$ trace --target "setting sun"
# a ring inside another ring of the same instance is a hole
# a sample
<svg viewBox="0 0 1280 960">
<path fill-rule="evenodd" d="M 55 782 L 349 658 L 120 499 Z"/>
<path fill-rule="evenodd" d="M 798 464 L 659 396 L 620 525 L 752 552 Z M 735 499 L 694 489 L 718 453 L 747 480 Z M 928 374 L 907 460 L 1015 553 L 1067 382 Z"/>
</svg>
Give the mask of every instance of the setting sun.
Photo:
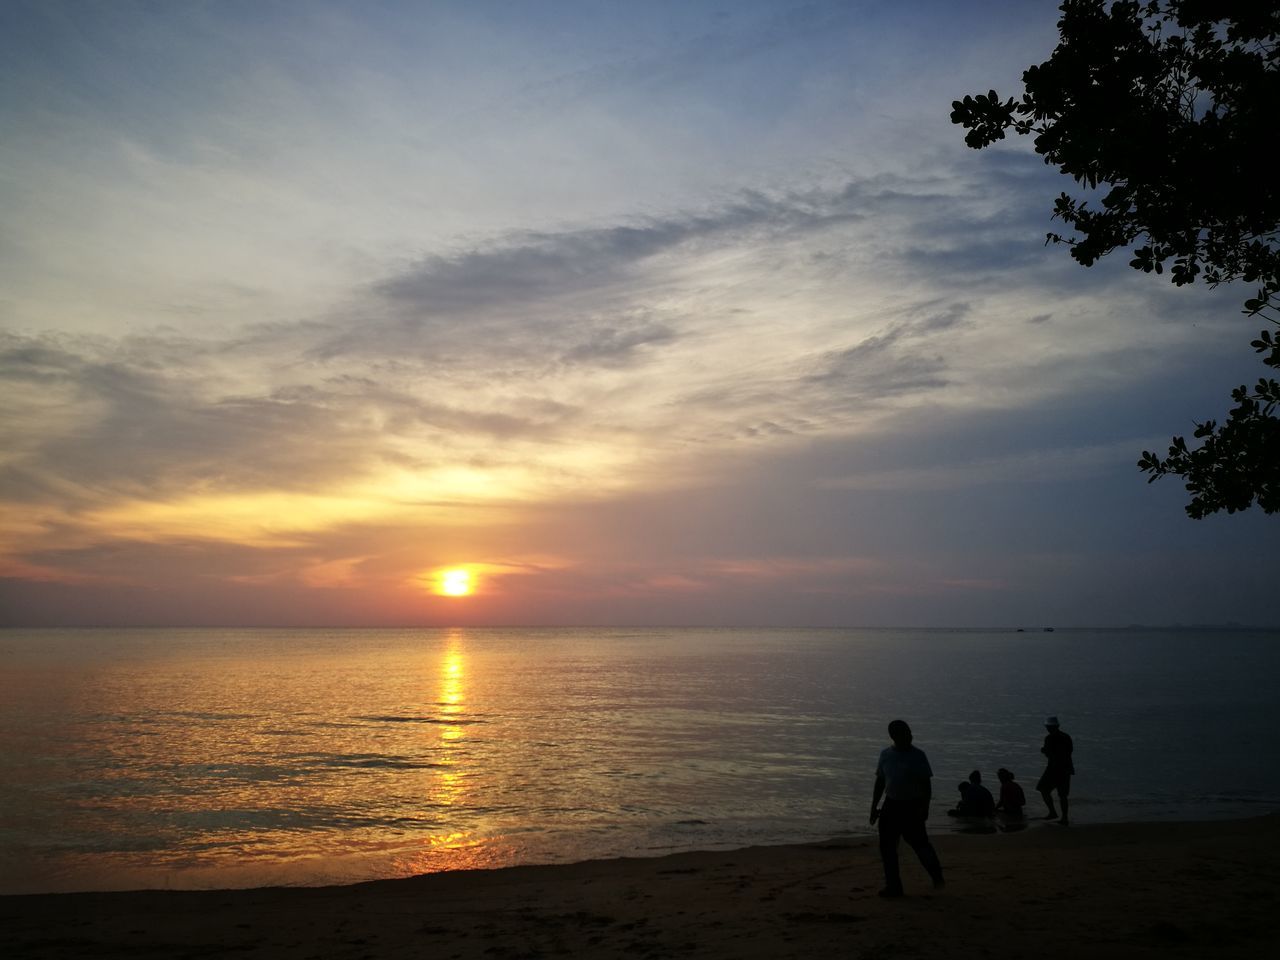
<svg viewBox="0 0 1280 960">
<path fill-rule="evenodd" d="M 439 593 L 446 596 L 465 596 L 470 594 L 473 589 L 472 575 L 468 570 L 460 568 L 443 570 L 439 575 Z"/>
</svg>

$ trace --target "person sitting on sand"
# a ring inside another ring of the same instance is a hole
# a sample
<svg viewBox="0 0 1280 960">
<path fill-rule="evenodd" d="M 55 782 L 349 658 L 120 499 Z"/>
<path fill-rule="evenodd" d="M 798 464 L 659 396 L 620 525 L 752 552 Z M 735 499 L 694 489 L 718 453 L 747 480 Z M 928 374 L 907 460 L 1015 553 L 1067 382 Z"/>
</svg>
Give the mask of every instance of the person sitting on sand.
<svg viewBox="0 0 1280 960">
<path fill-rule="evenodd" d="M 975 770 L 970 773 L 969 778 L 970 789 L 968 795 L 973 811 L 972 816 L 987 818 L 994 817 L 996 811 L 995 802 L 989 790 L 982 785 L 980 771 Z"/>
<path fill-rule="evenodd" d="M 996 805 L 996 810 L 1009 820 L 1022 820 L 1024 815 L 1023 810 L 1026 802 L 1023 788 L 1015 781 L 1013 772 L 1005 768 L 1000 768 L 997 772 L 997 776 L 1000 783 L 1000 798 Z"/>
<path fill-rule="evenodd" d="M 948 815 L 963 818 L 990 818 L 995 816 L 995 803 L 991 794 L 981 783 L 981 773 L 975 769 L 969 776 L 968 781 L 960 783 L 958 787 L 961 798 L 956 808 L 948 811 Z"/>
<path fill-rule="evenodd" d="M 956 807 L 947 811 L 948 815 L 954 817 L 967 817 L 972 816 L 972 809 L 973 805 L 970 796 L 971 784 L 967 781 L 962 781 L 957 787 L 960 797 Z"/>
<path fill-rule="evenodd" d="M 1046 735 L 1041 751 L 1047 758 L 1046 768 L 1036 787 L 1046 802 L 1048 812 L 1044 819 L 1058 819 L 1059 824 L 1069 824 L 1068 803 L 1071 776 L 1075 773 L 1072 756 L 1073 744 L 1071 737 L 1061 730 L 1058 717 L 1052 716 L 1045 720 Z M 1056 789 L 1063 811 L 1059 819 L 1052 794 Z"/>
<path fill-rule="evenodd" d="M 937 889 L 944 885 L 943 873 L 937 854 L 927 836 L 925 825 L 931 794 L 932 771 L 925 753 L 912 745 L 912 733 L 907 723 L 899 719 L 890 723 L 887 729 L 894 745 L 881 751 L 876 771 L 870 818 L 871 825 L 879 824 L 879 844 L 886 884 L 879 896 L 894 898 L 904 895 L 899 869 L 898 842 L 902 838 L 913 848 Z"/>
</svg>

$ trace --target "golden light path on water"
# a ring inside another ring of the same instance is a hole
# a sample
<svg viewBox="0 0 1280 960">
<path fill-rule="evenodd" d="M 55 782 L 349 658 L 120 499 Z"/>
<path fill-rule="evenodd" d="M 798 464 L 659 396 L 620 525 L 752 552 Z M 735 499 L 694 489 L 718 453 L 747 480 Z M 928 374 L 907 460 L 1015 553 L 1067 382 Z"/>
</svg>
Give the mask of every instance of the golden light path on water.
<svg viewBox="0 0 1280 960">
<path fill-rule="evenodd" d="M 453 808 L 466 801 L 466 775 L 462 768 L 461 756 L 465 734 L 462 721 L 466 708 L 466 663 L 463 633 L 459 630 L 449 630 L 439 659 L 436 680 L 439 690 L 435 704 L 439 711 L 439 718 L 436 768 L 431 798 L 433 804 L 446 809 Z M 488 858 L 479 854 L 485 843 L 468 830 L 450 830 L 428 836 L 423 842 L 430 855 L 406 860 L 403 865 L 410 874 L 442 869 L 456 869 L 488 865 Z"/>
</svg>

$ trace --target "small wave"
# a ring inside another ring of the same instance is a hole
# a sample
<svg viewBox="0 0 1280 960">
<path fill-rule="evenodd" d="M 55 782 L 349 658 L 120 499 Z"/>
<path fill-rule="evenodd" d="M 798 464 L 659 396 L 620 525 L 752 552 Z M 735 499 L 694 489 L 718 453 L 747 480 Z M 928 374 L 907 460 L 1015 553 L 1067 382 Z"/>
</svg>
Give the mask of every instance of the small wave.
<svg viewBox="0 0 1280 960">
<path fill-rule="evenodd" d="M 354 717 L 354 719 L 368 723 L 415 723 L 452 726 L 482 724 L 488 722 L 482 719 L 461 717 L 453 718 L 426 716 L 382 715 Z"/>
<path fill-rule="evenodd" d="M 148 711 L 144 713 L 133 714 L 103 713 L 90 714 L 86 719 L 93 724 L 128 724 L 140 726 L 155 726 L 169 724 L 176 720 L 191 720 L 221 722 L 260 719 L 260 714 L 225 713 L 202 711 Z"/>
<path fill-rule="evenodd" d="M 331 753 L 295 753 L 280 756 L 286 763 L 277 769 L 294 773 L 305 773 L 324 768 L 332 769 L 343 768 L 422 769 L 431 769 L 440 768 L 441 764 L 413 756 L 360 753 L 343 754 Z"/>
<path fill-rule="evenodd" d="M 319 755 L 307 758 L 312 762 L 322 766 L 338 768 L 373 768 L 396 769 L 436 769 L 442 767 L 442 764 L 410 758 L 380 755 L 367 754 L 365 755 Z"/>
</svg>

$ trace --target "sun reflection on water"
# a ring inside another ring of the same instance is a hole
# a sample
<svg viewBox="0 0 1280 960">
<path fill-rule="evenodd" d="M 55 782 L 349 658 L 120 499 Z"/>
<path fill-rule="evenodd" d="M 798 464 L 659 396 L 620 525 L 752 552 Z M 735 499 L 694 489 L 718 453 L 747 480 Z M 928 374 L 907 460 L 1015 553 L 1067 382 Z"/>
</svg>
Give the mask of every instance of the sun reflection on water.
<svg viewBox="0 0 1280 960">
<path fill-rule="evenodd" d="M 443 829 L 422 839 L 419 854 L 405 859 L 402 863 L 411 873 L 493 866 L 494 853 L 486 839 L 477 835 L 475 830 L 451 821 L 451 811 L 466 806 L 468 791 L 467 695 L 467 662 L 464 631 L 456 629 L 448 632 L 434 674 L 437 692 L 435 700 L 438 722 L 435 726 L 437 741 L 433 752 L 435 767 L 428 800 L 442 814 L 446 824 Z"/>
<path fill-rule="evenodd" d="M 439 691 L 436 702 L 440 712 L 440 752 L 439 760 L 441 772 L 440 782 L 446 787 L 436 801 L 451 805 L 460 797 L 462 776 L 455 768 L 461 764 L 461 742 L 464 736 L 463 721 L 466 709 L 465 684 L 466 666 L 462 630 L 453 630 L 447 635 L 439 669 Z"/>
</svg>

